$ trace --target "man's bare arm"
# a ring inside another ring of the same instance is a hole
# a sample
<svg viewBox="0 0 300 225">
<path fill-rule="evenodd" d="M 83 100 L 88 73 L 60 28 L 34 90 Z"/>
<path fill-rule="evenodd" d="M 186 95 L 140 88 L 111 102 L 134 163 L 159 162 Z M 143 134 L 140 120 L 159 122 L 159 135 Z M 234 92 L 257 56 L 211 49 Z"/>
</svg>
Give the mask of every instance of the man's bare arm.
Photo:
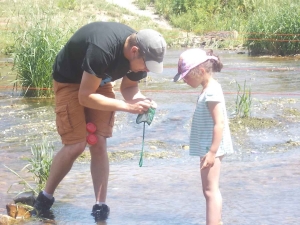
<svg viewBox="0 0 300 225">
<path fill-rule="evenodd" d="M 97 77 L 84 71 L 82 78 L 82 79 L 79 90 L 79 96 L 78 96 L 80 104 L 86 107 L 105 111 L 123 111 L 137 114 L 145 112 L 148 108 L 147 109 L 147 105 L 127 103 L 121 100 L 114 99 L 106 97 L 100 94 L 96 93 L 96 91 L 99 86 L 101 82 L 101 78 L 97 78 Z"/>
</svg>

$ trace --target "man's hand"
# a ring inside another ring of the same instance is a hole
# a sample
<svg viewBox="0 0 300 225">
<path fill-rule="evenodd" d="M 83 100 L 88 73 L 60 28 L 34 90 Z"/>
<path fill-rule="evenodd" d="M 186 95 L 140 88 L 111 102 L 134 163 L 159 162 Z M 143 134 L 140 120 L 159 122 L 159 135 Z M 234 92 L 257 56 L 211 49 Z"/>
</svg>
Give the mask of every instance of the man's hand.
<svg viewBox="0 0 300 225">
<path fill-rule="evenodd" d="M 136 81 L 131 81 L 126 75 L 122 80 L 121 87 L 120 85 L 120 90 L 125 100 L 125 103 L 127 103 L 126 111 L 130 113 L 138 114 L 142 114 L 146 112 L 150 107 L 154 108 L 158 107 L 156 103 L 150 99 L 145 97 L 140 91 L 138 87 L 138 82 Z"/>
<path fill-rule="evenodd" d="M 150 99 L 151 103 L 151 108 L 155 108 L 156 110 L 157 106 L 157 105 L 155 101 L 151 100 Z"/>
<path fill-rule="evenodd" d="M 157 107 L 157 104 L 153 101 L 150 99 L 136 99 L 134 100 L 126 101 L 126 102 L 128 106 L 128 112 L 135 114 L 142 114 L 146 112 L 147 112 L 150 107 L 155 108 Z"/>
</svg>

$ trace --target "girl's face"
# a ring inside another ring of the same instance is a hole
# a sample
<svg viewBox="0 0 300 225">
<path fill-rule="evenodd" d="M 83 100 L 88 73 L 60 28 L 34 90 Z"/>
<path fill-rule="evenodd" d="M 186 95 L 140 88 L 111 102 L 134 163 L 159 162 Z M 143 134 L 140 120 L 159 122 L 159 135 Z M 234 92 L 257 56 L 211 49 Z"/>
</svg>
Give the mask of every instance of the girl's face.
<svg viewBox="0 0 300 225">
<path fill-rule="evenodd" d="M 204 73 L 201 72 L 203 71 L 199 69 L 197 72 L 197 73 L 192 74 L 190 71 L 184 78 L 183 76 L 183 81 L 190 86 L 194 88 L 200 87 L 198 86 L 201 85 L 204 79 Z"/>
</svg>

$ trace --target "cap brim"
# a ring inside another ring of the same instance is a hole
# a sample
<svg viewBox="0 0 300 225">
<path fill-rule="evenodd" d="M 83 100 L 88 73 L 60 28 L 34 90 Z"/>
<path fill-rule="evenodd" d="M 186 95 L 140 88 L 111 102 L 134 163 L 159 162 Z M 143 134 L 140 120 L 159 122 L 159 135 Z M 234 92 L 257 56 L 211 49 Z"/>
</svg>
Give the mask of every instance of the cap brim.
<svg viewBox="0 0 300 225">
<path fill-rule="evenodd" d="M 154 61 L 146 61 L 145 63 L 147 68 L 150 72 L 157 73 L 162 73 L 163 71 L 163 62 L 159 62 L 161 63 Z"/>
<path fill-rule="evenodd" d="M 173 81 L 174 82 L 176 82 L 182 79 L 181 73 L 178 73 L 174 76 Z"/>
</svg>

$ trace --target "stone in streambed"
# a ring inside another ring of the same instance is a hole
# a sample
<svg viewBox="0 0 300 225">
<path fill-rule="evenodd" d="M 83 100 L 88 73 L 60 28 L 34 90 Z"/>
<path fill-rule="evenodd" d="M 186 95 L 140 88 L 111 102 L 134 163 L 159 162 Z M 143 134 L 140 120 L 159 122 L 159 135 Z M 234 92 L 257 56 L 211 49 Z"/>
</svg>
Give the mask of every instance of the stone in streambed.
<svg viewBox="0 0 300 225">
<path fill-rule="evenodd" d="M 18 221 L 12 217 L 11 217 L 7 215 L 0 214 L 0 225 L 9 225 L 14 224 Z"/>
<path fill-rule="evenodd" d="M 26 192 L 22 193 L 13 199 L 15 204 L 20 203 L 31 206 L 35 205 L 34 204 L 35 199 L 34 192 L 30 191 L 31 192 Z"/>
<path fill-rule="evenodd" d="M 30 209 L 25 205 L 17 204 L 7 204 L 6 207 L 7 211 L 7 215 L 13 218 L 18 219 L 27 219 L 31 217 L 30 212 L 29 213 Z"/>
</svg>

